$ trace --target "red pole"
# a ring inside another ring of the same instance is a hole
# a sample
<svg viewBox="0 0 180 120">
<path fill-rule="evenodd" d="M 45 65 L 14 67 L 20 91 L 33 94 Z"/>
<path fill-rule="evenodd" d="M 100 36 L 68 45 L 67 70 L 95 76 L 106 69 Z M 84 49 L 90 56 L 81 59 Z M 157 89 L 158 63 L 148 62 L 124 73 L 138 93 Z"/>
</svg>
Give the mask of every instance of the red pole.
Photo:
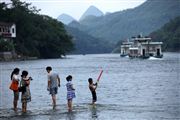
<svg viewBox="0 0 180 120">
<path fill-rule="evenodd" d="M 102 75 L 103 71 L 102 69 L 98 77 L 97 81 L 98 83 Z"/>
</svg>

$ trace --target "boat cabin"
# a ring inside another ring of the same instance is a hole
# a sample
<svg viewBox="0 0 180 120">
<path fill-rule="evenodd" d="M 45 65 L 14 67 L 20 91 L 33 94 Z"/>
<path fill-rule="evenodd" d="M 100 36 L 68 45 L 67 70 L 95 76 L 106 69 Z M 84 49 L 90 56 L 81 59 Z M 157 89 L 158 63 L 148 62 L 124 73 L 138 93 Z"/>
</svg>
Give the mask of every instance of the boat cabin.
<svg viewBox="0 0 180 120">
<path fill-rule="evenodd" d="M 148 58 L 151 56 L 161 58 L 163 56 L 161 48 L 162 42 L 152 42 L 152 39 L 148 37 L 144 37 L 138 36 L 139 37 L 134 37 L 130 40 L 133 42 L 123 42 L 121 46 L 121 56 L 129 55 L 127 56 L 131 57 L 135 57 Z"/>
</svg>

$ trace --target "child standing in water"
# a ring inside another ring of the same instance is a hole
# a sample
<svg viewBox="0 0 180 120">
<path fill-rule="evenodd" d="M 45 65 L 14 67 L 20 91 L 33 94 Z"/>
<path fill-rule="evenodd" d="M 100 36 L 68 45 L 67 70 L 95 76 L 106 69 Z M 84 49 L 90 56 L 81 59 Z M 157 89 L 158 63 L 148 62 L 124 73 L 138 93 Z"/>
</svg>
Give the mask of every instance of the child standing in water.
<svg viewBox="0 0 180 120">
<path fill-rule="evenodd" d="M 31 95 L 29 86 L 30 84 L 30 80 L 32 80 L 32 78 L 30 77 L 28 77 L 28 72 L 27 71 L 23 71 L 21 77 L 22 77 L 21 80 L 20 86 L 25 88 L 24 89 L 22 92 L 21 96 L 22 108 L 22 112 L 24 112 L 25 113 L 27 109 L 27 102 L 30 102 L 31 100 Z"/>
<path fill-rule="evenodd" d="M 11 78 L 12 82 L 14 82 L 17 88 L 17 90 L 14 90 L 13 88 L 14 98 L 13 103 L 14 107 L 14 111 L 17 111 L 17 107 L 19 96 L 18 86 L 19 84 L 19 77 L 18 77 L 20 70 L 19 68 L 15 68 L 11 74 Z"/>
<path fill-rule="evenodd" d="M 66 85 L 67 89 L 67 99 L 68 111 L 71 112 L 72 110 L 72 101 L 74 97 L 75 99 L 75 90 L 72 83 L 72 76 L 70 75 L 66 77 L 67 83 Z"/>
<path fill-rule="evenodd" d="M 95 105 L 95 103 L 97 100 L 96 92 L 97 84 L 96 82 L 94 85 L 93 80 L 94 79 L 90 78 L 88 80 L 89 84 L 89 88 L 92 94 L 92 105 Z"/>
</svg>

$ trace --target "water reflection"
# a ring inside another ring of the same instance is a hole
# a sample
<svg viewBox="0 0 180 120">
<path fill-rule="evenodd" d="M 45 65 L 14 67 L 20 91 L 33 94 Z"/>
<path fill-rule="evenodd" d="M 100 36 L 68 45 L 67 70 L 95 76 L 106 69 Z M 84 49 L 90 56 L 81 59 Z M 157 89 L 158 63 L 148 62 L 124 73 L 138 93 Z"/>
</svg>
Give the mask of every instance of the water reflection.
<svg viewBox="0 0 180 120">
<path fill-rule="evenodd" d="M 90 109 L 91 113 L 91 117 L 93 120 L 97 120 L 98 118 L 97 110 L 97 106 L 92 106 Z"/>
<path fill-rule="evenodd" d="M 74 112 L 68 112 L 66 116 L 66 120 L 75 120 L 75 116 Z"/>
</svg>

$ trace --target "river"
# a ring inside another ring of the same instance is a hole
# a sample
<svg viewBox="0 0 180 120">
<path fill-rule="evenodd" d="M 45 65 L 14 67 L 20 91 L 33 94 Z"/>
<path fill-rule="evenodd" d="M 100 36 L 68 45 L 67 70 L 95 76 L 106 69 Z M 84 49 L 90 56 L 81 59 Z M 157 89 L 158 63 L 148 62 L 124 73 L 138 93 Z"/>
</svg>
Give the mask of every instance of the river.
<svg viewBox="0 0 180 120">
<path fill-rule="evenodd" d="M 119 54 L 72 55 L 68 55 L 63 59 L 45 59 L 24 61 L 6 62 L 0 62 L 0 119 L 21 120 L 74 120 L 164 120 L 162 119 L 171 120 L 180 120 L 180 53 L 164 53 L 164 57 L 161 59 L 137 59 L 121 58 Z M 30 85 L 32 100 L 28 105 L 27 112 L 25 114 L 21 112 L 21 101 L 18 102 L 18 112 L 14 112 L 12 108 L 13 94 L 9 88 L 10 82 L 10 75 L 15 66 L 23 70 L 27 70 L 33 78 Z M 46 66 L 52 66 L 53 71 L 58 73 L 61 79 L 61 86 L 58 91 L 57 100 L 57 110 L 52 110 L 51 96 L 48 94 L 47 87 L 47 79 Z M 76 97 L 73 101 L 73 113 L 67 113 L 66 88 L 66 81 L 65 79 L 67 75 L 73 75 L 73 83 L 76 89 Z M 96 81 L 101 69 L 104 70 L 97 89 L 97 99 L 96 107 L 91 107 L 91 94 L 88 87 L 88 78 L 91 77 Z"/>
</svg>

